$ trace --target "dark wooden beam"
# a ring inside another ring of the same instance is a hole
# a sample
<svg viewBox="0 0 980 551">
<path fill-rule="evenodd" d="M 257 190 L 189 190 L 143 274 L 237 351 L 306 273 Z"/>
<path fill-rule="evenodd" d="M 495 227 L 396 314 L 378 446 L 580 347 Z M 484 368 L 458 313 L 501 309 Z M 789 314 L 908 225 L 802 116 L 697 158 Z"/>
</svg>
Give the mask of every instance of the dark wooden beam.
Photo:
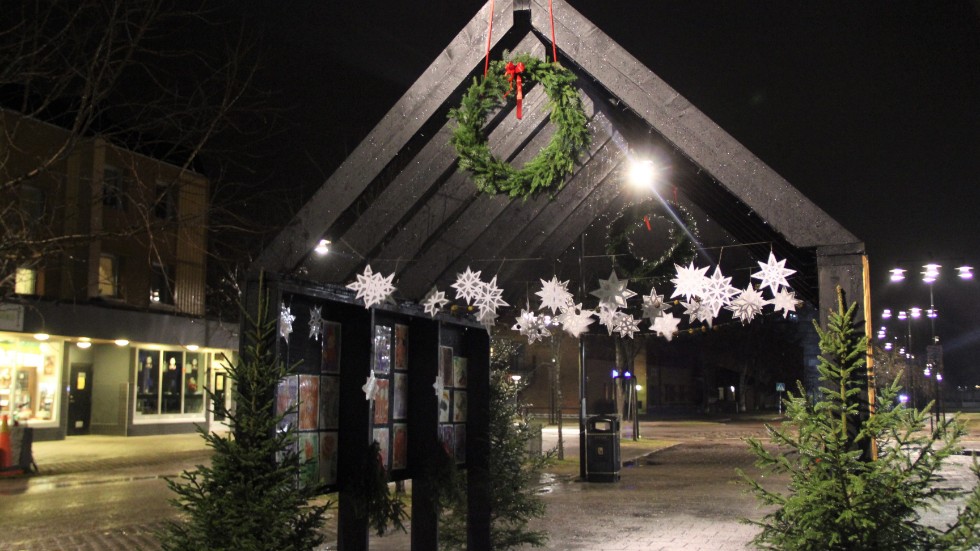
<svg viewBox="0 0 980 551">
<path fill-rule="evenodd" d="M 502 213 L 513 200 L 505 195 L 490 196 L 481 193 L 449 224 L 443 229 L 435 240 L 398 277 L 398 288 L 405 297 L 421 297 L 432 285 L 440 274 L 471 244 L 483 234 L 488 226 Z M 511 162 L 520 165 L 532 158 L 537 151 L 548 143 L 553 132 L 552 128 L 546 127 L 533 137 Z"/>
<path fill-rule="evenodd" d="M 427 120 L 439 109 L 484 56 L 487 37 L 487 22 L 490 7 L 487 3 L 461 31 L 387 114 L 272 242 L 268 244 L 251 268 L 252 272 L 290 273 L 298 266 L 324 233 L 355 200 Z M 513 25 L 513 0 L 500 0 L 494 13 L 492 45 L 496 45 Z"/>
<path fill-rule="evenodd" d="M 852 244 L 860 242 L 857 238 L 797 190 L 592 23 L 563 0 L 554 0 L 556 42 L 561 50 L 560 59 L 577 65 L 590 74 L 654 129 L 680 150 L 695 164 L 710 172 L 712 176 L 797 247 L 811 247 L 832 244 Z M 548 0 L 531 0 L 532 25 L 547 40 L 551 36 Z"/>
<path fill-rule="evenodd" d="M 536 234 L 553 225 L 549 223 L 554 217 L 565 215 L 562 210 L 569 210 L 590 194 L 599 181 L 582 175 L 589 173 L 598 154 L 606 156 L 605 149 L 616 145 L 609 143 L 610 138 L 607 128 L 608 120 L 599 112 L 590 124 L 593 134 L 593 140 L 589 150 L 582 159 L 583 163 L 563 188 L 554 197 L 542 196 L 526 201 L 514 201 L 486 227 L 480 237 L 471 243 L 435 280 L 444 281 L 451 280 L 468 266 L 484 270 L 484 278 L 488 278 L 504 264 L 506 258 L 527 258 L 526 250 L 521 243 L 527 236 Z M 585 103 L 591 105 L 591 99 Z"/>
<path fill-rule="evenodd" d="M 412 213 L 433 212 L 432 203 L 441 204 L 443 210 L 449 197 L 456 197 L 456 190 L 467 191 L 460 196 L 464 201 L 476 195 L 475 186 L 450 177 L 451 183 L 446 182 L 444 175 L 455 167 L 457 155 L 449 140 L 456 125 L 455 121 L 447 121 L 419 152 L 408 166 L 400 172 L 385 190 L 334 244 L 339 254 L 324 262 L 316 262 L 324 267 L 315 275 L 321 281 L 341 283 L 352 277 L 352 273 L 361 269 L 366 261 L 375 269 L 393 270 L 391 263 L 379 264 L 372 257 L 387 257 L 411 259 L 401 242 L 397 248 L 383 247 L 387 235 L 391 241 L 393 232 L 415 231 L 409 237 L 420 238 L 418 223 L 412 229 L 399 227 L 408 218 L 410 225 L 418 216 Z M 540 86 L 536 87 L 526 97 L 529 115 L 522 123 L 507 115 L 490 133 L 488 140 L 492 149 L 510 155 L 527 139 L 526 135 L 542 120 L 546 96 Z M 517 51 L 527 51 L 539 56 L 545 51 L 535 35 L 528 35 L 517 45 Z M 447 194 L 432 193 L 433 186 L 446 187 L 447 183 L 455 188 Z M 438 227 L 442 224 L 431 225 L 431 220 L 421 225 L 430 228 Z"/>
</svg>

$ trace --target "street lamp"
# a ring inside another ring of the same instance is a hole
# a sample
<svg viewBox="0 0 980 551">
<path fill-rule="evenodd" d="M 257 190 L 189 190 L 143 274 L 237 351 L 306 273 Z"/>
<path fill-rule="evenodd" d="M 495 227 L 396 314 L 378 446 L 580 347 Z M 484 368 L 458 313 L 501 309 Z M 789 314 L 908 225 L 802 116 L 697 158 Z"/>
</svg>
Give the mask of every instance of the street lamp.
<svg viewBox="0 0 980 551">
<path fill-rule="evenodd" d="M 913 407 L 915 406 L 915 397 L 914 378 L 912 366 L 912 340 L 911 323 L 913 319 L 920 319 L 922 314 L 922 308 L 911 306 L 894 314 L 897 320 L 905 322 L 906 334 L 906 339 L 905 346 L 900 348 L 898 352 L 900 356 L 904 357 L 906 361 L 906 386 L 909 397 Z M 883 309 L 881 318 L 887 320 L 893 317 L 893 313 L 891 309 Z M 885 334 L 885 327 L 878 334 L 881 339 Z M 885 350 L 891 350 L 891 343 L 885 343 Z"/>
<path fill-rule="evenodd" d="M 942 350 L 939 337 L 936 331 L 936 320 L 938 316 L 935 300 L 934 284 L 940 280 L 943 266 L 939 263 L 934 261 L 930 261 L 922 265 L 922 280 L 929 288 L 929 307 L 925 312 L 930 321 L 931 341 L 926 347 L 926 363 L 932 367 L 931 372 L 940 377 L 943 371 Z M 962 265 L 956 268 L 957 276 L 962 280 L 971 280 L 973 276 L 973 267 L 968 265 Z M 906 269 L 897 267 L 889 271 L 891 282 L 899 282 L 905 280 Z M 938 388 L 938 383 L 941 379 L 937 377 L 934 381 Z M 911 337 L 908 346 L 911 353 Z M 936 413 L 938 419 L 940 415 L 938 409 Z M 914 318 L 916 313 L 910 311 Z M 903 319 L 900 315 L 898 319 Z"/>
</svg>

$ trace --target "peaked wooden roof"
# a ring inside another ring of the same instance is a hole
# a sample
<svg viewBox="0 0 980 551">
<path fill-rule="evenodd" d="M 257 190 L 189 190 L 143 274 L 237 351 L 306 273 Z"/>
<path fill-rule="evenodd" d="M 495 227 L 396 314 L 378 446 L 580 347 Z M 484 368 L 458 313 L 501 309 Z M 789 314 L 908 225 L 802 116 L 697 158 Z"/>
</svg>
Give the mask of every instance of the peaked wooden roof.
<svg viewBox="0 0 980 551">
<path fill-rule="evenodd" d="M 482 8 L 262 253 L 252 268 L 320 283 L 348 283 L 369 263 L 375 272 L 394 273 L 399 298 L 418 300 L 435 284 L 444 290 L 467 265 L 484 271 L 485 278 L 497 274 L 500 287 L 517 286 L 523 296 L 526 283 L 552 277 L 589 277 L 577 266 L 555 264 L 575 246 L 580 259 L 587 254 L 584 235 L 600 218 L 618 212 L 634 199 L 621 182 L 630 151 L 660 151 L 670 169 L 667 178 L 680 202 L 692 206 L 763 261 L 771 249 L 801 273 L 793 285 L 805 298 L 816 298 L 816 257 L 819 248 L 864 252 L 860 241 L 563 0 L 554 0 L 555 31 L 560 63 L 576 74 L 593 132 L 593 144 L 564 188 L 552 197 L 543 196 L 525 201 L 478 193 L 468 175 L 457 170 L 455 152 L 449 141 L 454 123 L 446 117 L 483 67 L 489 4 Z M 491 55 L 498 60 L 505 51 L 527 52 L 542 58 L 551 54 L 551 27 L 547 0 L 514 1 L 496 1 Z M 487 130 L 493 152 L 518 165 L 533 157 L 551 137 L 545 96 L 539 85 L 526 94 L 524 120 L 517 121 L 508 108 L 489 120 Z M 331 253 L 323 258 L 312 252 L 320 239 L 331 240 Z M 609 265 L 595 270 L 605 278 Z"/>
</svg>

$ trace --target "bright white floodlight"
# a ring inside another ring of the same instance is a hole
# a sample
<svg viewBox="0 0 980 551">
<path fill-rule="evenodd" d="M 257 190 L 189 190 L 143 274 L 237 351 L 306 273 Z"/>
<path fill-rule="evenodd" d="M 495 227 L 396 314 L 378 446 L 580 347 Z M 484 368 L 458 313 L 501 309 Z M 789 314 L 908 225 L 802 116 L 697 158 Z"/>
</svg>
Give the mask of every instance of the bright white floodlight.
<svg viewBox="0 0 980 551">
<path fill-rule="evenodd" d="M 653 161 L 644 159 L 633 159 L 630 164 L 629 173 L 629 181 L 632 186 L 639 189 L 652 189 L 656 178 L 659 172 Z"/>
</svg>

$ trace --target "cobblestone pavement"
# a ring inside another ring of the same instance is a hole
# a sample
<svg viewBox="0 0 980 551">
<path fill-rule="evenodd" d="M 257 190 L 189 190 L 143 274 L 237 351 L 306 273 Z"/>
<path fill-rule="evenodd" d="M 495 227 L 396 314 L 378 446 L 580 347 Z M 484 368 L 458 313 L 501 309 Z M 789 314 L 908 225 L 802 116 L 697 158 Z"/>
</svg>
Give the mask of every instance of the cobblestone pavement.
<svg viewBox="0 0 980 551">
<path fill-rule="evenodd" d="M 551 480 L 541 487 L 548 515 L 534 526 L 548 531 L 551 537 L 547 549 L 628 551 L 649 550 L 744 550 L 757 529 L 738 521 L 742 517 L 760 518 L 763 513 L 735 480 L 734 467 L 752 469 L 752 460 L 741 438 L 764 435 L 762 422 L 676 422 L 643 423 L 641 435 L 670 447 L 655 452 L 626 438 L 622 441 L 625 466 L 619 483 L 582 483 L 571 476 Z M 167 503 L 163 475 L 173 475 L 209 460 L 209 452 L 198 435 L 135 438 L 87 437 L 35 444 L 35 457 L 42 471 L 33 477 L 0 479 L 0 551 L 122 550 L 159 549 L 153 532 L 175 513 Z M 108 512 L 125 506 L 120 494 L 139 501 L 151 522 L 136 522 Z M 962 486 L 970 484 L 969 457 L 960 456 L 950 463 L 947 484 Z M 408 550 L 409 535 L 398 533 L 381 538 L 371 536 L 371 550 Z M 567 458 L 578 457 L 578 423 L 563 430 Z M 76 522 L 67 530 L 61 515 L 84 514 L 100 508 L 100 521 Z M 335 549 L 335 518 L 330 518 L 325 529 L 330 543 L 323 549 Z M 940 524 L 953 513 L 949 510 L 926 513 L 926 520 Z M 558 431 L 551 426 L 544 431 L 544 449 L 554 446 Z M 32 516 L 17 510 L 21 507 L 48 507 Z M 980 450 L 980 442 L 967 440 L 967 448 Z M 32 498 L 42 505 L 30 505 Z"/>
</svg>

